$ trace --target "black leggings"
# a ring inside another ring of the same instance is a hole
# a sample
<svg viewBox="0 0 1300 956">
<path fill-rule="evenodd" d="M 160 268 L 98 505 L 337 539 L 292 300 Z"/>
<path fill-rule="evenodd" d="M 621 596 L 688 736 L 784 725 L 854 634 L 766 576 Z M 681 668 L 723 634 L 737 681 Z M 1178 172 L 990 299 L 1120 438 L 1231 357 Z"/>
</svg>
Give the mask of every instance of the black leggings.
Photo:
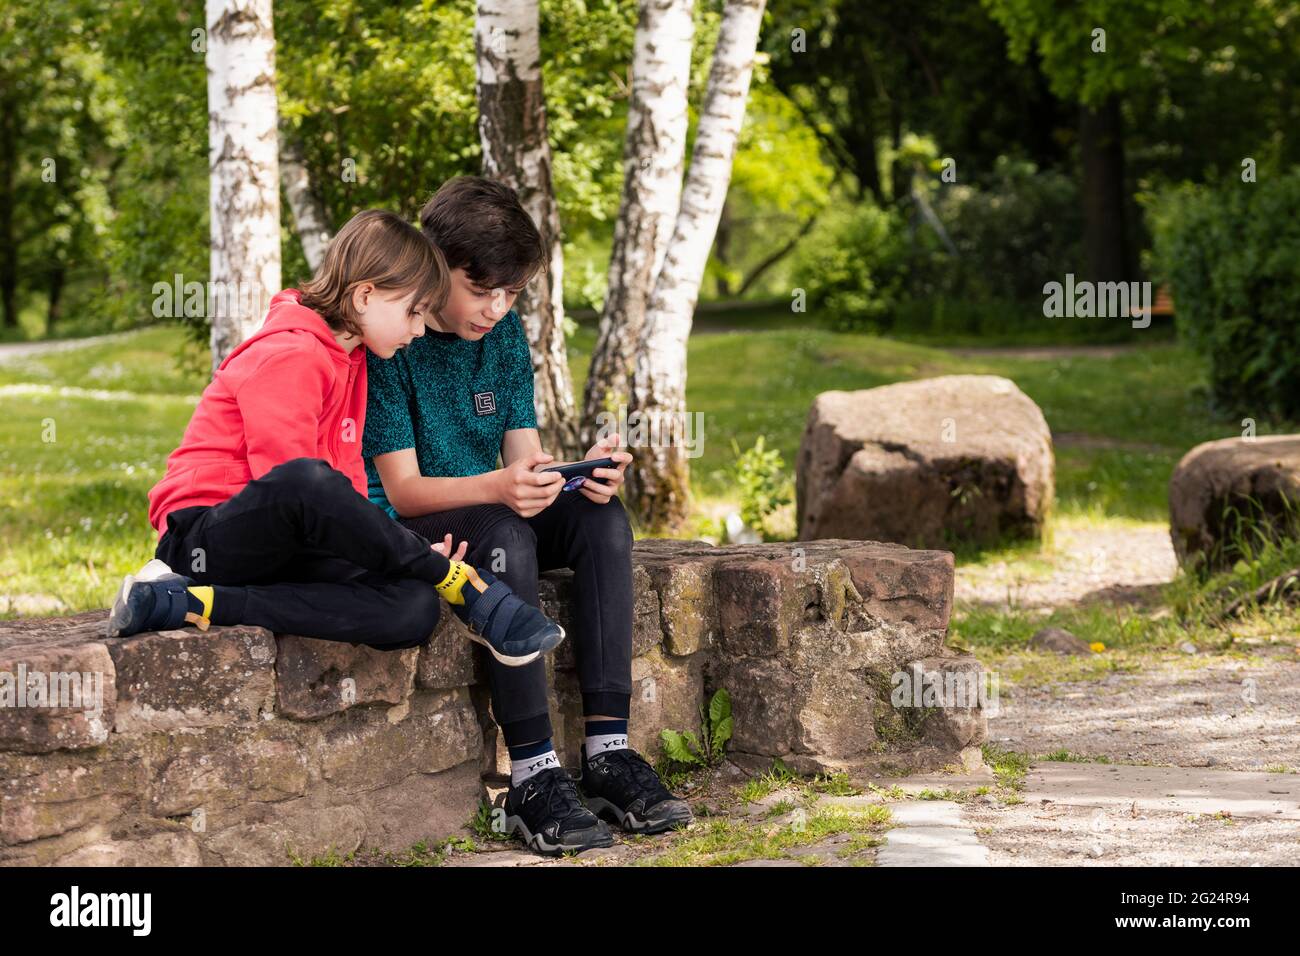
<svg viewBox="0 0 1300 956">
<path fill-rule="evenodd" d="M 630 708 L 633 615 L 632 534 L 624 507 L 617 497 L 601 505 L 574 491 L 561 492 L 553 504 L 536 515 L 525 519 L 505 505 L 469 506 L 402 520 L 403 524 L 430 540 L 441 541 L 447 533 L 470 544 L 465 560 L 505 581 L 523 601 L 538 607 L 538 573 L 565 566 L 574 570 L 574 631 L 566 637 L 573 641 L 584 714 L 626 718 Z M 505 666 L 488 655 L 493 714 L 509 747 L 552 736 L 544 657 L 521 667 Z"/>
<path fill-rule="evenodd" d="M 274 632 L 369 645 L 388 651 L 427 644 L 439 618 L 439 597 L 434 585 L 444 579 L 451 568 L 447 558 L 431 550 L 429 541 L 398 524 L 357 491 L 346 476 L 321 459 L 299 458 L 280 464 L 220 505 L 182 508 L 170 513 L 155 554 L 175 571 L 216 588 L 212 619 L 215 624 L 254 624 Z"/>
</svg>

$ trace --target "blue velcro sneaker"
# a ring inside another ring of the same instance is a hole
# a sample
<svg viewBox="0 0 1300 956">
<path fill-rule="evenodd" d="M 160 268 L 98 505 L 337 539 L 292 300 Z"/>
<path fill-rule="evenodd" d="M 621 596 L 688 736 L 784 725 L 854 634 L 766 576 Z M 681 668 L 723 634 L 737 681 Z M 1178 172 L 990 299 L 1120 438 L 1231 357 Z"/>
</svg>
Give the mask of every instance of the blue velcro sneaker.
<svg viewBox="0 0 1300 956">
<path fill-rule="evenodd" d="M 542 654 L 554 649 L 565 637 L 564 629 L 536 608 L 523 601 L 505 583 L 478 568 L 477 575 L 488 587 L 481 592 L 469 585 L 463 587 L 464 605 L 451 605 L 453 611 L 469 627 L 471 639 L 486 646 L 496 659 L 509 666 L 520 666 L 530 663 Z"/>
<path fill-rule="evenodd" d="M 194 580 L 174 572 L 163 561 L 154 558 L 134 575 L 127 575 L 116 597 L 105 627 L 105 635 L 110 638 L 128 636 L 142 632 L 175 629 L 193 623 L 206 632 L 210 620 L 190 611 L 187 588 L 196 584 Z"/>
</svg>

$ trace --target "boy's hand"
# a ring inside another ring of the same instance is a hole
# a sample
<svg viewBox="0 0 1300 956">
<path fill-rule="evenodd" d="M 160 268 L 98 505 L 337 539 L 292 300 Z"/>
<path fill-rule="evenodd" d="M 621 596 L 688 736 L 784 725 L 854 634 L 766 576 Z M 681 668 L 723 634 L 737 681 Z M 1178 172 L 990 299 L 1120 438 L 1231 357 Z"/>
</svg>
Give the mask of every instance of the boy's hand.
<svg viewBox="0 0 1300 956">
<path fill-rule="evenodd" d="M 493 473 L 497 478 L 498 500 L 525 518 L 533 516 L 550 505 L 558 495 L 564 483 L 563 477 L 557 472 L 544 473 L 533 470 L 555 461 L 553 456 L 543 452 L 535 452 L 516 461 L 507 467 Z"/>
<path fill-rule="evenodd" d="M 453 536 L 450 533 L 446 534 L 443 542 L 431 544 L 431 550 L 447 557 L 454 562 L 463 560 L 467 550 L 468 545 L 468 541 L 462 541 L 457 549 L 452 554 Z"/>
<path fill-rule="evenodd" d="M 592 446 L 583 460 L 593 460 L 609 457 L 618 463 L 616 468 L 598 468 L 593 470 L 592 477 L 586 480 L 578 490 L 589 499 L 599 504 L 604 504 L 617 494 L 624 481 L 624 473 L 627 466 L 634 458 L 631 454 L 622 450 L 620 436 L 616 434 L 605 437 Z"/>
</svg>

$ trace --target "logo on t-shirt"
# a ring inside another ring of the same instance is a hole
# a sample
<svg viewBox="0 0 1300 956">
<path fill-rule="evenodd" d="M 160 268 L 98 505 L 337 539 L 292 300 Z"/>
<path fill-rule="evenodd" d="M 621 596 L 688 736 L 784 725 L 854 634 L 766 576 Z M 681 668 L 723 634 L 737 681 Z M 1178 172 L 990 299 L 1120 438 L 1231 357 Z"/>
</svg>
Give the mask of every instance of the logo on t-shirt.
<svg viewBox="0 0 1300 956">
<path fill-rule="evenodd" d="M 496 402 L 494 393 L 490 391 L 489 392 L 477 393 L 473 395 L 475 411 L 478 416 L 483 416 L 495 414 L 496 410 Z"/>
</svg>

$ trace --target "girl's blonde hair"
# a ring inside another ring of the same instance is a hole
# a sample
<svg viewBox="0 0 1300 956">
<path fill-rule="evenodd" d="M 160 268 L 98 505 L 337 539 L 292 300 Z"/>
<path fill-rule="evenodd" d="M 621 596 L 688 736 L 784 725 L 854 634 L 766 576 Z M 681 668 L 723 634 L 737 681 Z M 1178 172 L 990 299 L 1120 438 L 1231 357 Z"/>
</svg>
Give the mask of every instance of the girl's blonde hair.
<svg viewBox="0 0 1300 956">
<path fill-rule="evenodd" d="M 427 311 L 438 311 L 445 305 L 450 286 L 447 266 L 441 251 L 417 229 L 392 212 L 381 210 L 366 210 L 354 216 L 333 238 L 313 279 L 301 288 L 301 304 L 321 314 L 333 330 L 362 336 L 359 319 L 352 305 L 352 293 L 357 286 L 367 282 L 384 291 L 415 291 L 415 303 Z"/>
</svg>

